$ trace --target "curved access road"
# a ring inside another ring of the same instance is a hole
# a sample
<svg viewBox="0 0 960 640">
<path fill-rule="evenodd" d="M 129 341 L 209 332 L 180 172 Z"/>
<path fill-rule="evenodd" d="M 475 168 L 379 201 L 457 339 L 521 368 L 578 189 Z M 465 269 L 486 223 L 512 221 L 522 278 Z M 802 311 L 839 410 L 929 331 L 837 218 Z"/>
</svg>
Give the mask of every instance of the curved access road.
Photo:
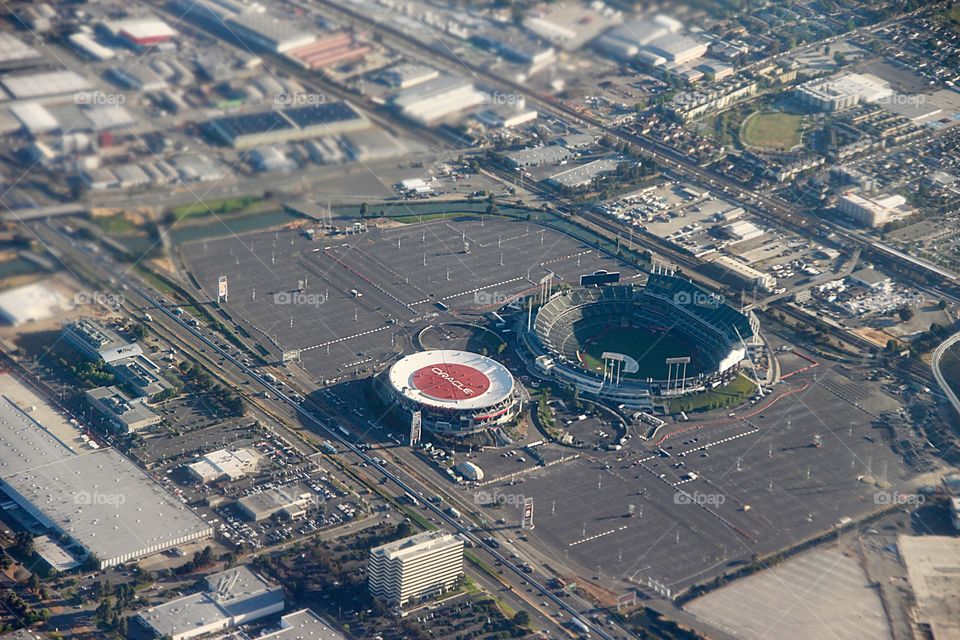
<svg viewBox="0 0 960 640">
<path fill-rule="evenodd" d="M 956 412 L 960 415 L 960 399 L 941 371 L 940 362 L 944 353 L 960 341 L 960 332 L 958 332 L 939 345 L 932 354 L 931 367 L 934 377 L 953 407 Z"/>
</svg>

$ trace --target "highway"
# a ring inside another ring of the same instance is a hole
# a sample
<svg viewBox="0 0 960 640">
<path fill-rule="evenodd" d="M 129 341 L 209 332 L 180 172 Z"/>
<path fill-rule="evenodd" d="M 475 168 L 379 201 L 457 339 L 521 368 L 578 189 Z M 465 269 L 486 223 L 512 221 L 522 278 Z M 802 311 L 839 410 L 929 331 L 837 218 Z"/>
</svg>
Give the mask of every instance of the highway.
<svg viewBox="0 0 960 640">
<path fill-rule="evenodd" d="M 278 421 L 278 414 L 289 412 L 304 424 L 312 426 L 314 432 L 335 442 L 376 472 L 377 476 L 383 476 L 402 494 L 421 496 L 434 489 L 411 477 L 401 477 L 401 470 L 385 468 L 341 433 L 335 425 L 323 421 L 285 392 L 267 384 L 254 368 L 243 363 L 235 355 L 205 334 L 203 329 L 191 326 L 186 319 L 173 313 L 176 304 L 165 299 L 160 293 L 146 287 L 129 275 L 123 275 L 111 270 L 111 265 L 102 263 L 74 247 L 72 240 L 52 225 L 48 223 L 34 227 L 40 237 L 48 246 L 55 245 L 61 258 L 91 274 L 92 284 L 101 285 L 113 277 L 129 303 L 131 294 L 142 300 L 141 308 L 154 310 L 154 326 L 172 328 L 177 343 L 190 348 L 190 341 L 202 345 L 206 352 L 198 353 L 194 348 L 194 355 L 206 359 L 218 377 L 233 385 L 258 407 L 269 406 L 272 419 Z M 537 576 L 524 572 L 522 568 L 502 552 L 489 546 L 472 528 L 451 517 L 439 506 L 423 499 L 422 504 L 439 521 L 471 543 L 479 552 L 486 555 L 518 579 L 517 585 L 528 584 L 545 601 L 584 623 L 596 635 L 607 640 L 631 636 L 621 628 L 622 636 L 614 636 L 588 619 L 581 610 L 572 605 L 578 598 L 559 598 Z M 248 397 L 256 386 L 270 393 L 270 402 Z M 522 599 L 536 612 L 544 613 L 536 603 L 526 599 L 522 589 L 513 589 L 513 594 Z M 375 479 L 362 478 L 375 493 L 378 488 Z M 233 367 L 228 367 L 211 360 L 212 353 Z"/>
</svg>

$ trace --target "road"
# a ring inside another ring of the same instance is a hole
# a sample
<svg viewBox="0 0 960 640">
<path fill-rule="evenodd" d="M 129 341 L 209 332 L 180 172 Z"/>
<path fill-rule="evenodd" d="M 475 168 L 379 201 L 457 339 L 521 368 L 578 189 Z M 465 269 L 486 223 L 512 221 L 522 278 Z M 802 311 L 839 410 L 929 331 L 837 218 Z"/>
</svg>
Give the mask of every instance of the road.
<svg viewBox="0 0 960 640">
<path fill-rule="evenodd" d="M 941 360 L 943 356 L 949 349 L 960 341 L 960 331 L 950 337 L 938 346 L 933 352 L 931 362 L 931 370 L 936 381 L 957 413 L 960 414 L 960 400 L 953 388 L 946 379 L 941 369 Z"/>
</svg>

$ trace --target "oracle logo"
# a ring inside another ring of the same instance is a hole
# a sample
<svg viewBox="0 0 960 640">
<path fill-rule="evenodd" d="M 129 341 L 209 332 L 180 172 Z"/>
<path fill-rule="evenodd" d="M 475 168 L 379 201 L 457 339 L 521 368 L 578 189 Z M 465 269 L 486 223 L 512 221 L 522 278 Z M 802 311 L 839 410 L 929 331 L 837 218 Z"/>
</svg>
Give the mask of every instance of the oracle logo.
<svg viewBox="0 0 960 640">
<path fill-rule="evenodd" d="M 471 388 L 466 386 L 460 381 L 453 376 L 438 367 L 432 367 L 431 370 L 434 374 L 448 381 L 452 385 L 467 395 L 472 395 L 475 391 Z"/>
</svg>

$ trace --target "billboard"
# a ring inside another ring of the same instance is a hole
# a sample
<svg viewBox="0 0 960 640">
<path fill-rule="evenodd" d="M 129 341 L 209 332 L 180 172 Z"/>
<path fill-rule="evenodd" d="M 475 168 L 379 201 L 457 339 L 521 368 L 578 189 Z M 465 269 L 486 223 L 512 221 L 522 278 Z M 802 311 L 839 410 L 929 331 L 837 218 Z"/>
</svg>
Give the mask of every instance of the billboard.
<svg viewBox="0 0 960 640">
<path fill-rule="evenodd" d="M 586 287 L 593 286 L 598 286 L 616 283 L 620 281 L 620 272 L 609 272 L 605 270 L 598 270 L 591 274 L 583 274 L 580 278 L 580 286 Z"/>
</svg>

